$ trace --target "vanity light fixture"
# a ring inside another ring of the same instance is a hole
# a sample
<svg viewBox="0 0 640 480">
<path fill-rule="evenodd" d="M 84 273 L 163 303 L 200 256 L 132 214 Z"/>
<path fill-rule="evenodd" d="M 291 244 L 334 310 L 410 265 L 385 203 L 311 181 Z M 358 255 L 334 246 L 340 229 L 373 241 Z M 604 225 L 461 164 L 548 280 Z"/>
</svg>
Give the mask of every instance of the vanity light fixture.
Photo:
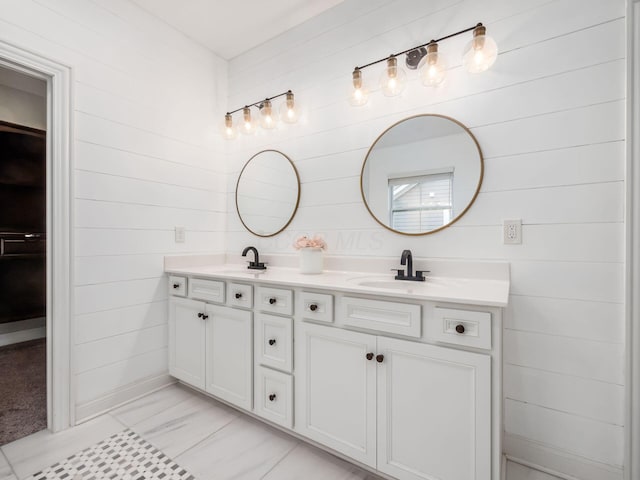
<svg viewBox="0 0 640 480">
<path fill-rule="evenodd" d="M 406 50 L 355 68 L 352 74 L 352 80 L 353 88 L 348 101 L 355 106 L 365 105 L 369 96 L 363 81 L 362 70 L 386 60 L 386 67 L 381 76 L 380 85 L 385 96 L 394 96 L 400 94 L 404 88 L 406 81 L 406 75 L 403 69 L 397 65 L 397 57 L 406 54 L 406 67 L 413 70 L 419 69 L 423 84 L 430 86 L 440 85 L 444 81 L 446 70 L 446 66 L 438 50 L 439 43 L 450 38 L 472 31 L 473 37 L 463 50 L 463 64 L 470 73 L 479 73 L 487 70 L 495 63 L 498 52 L 496 42 L 486 35 L 486 28 L 481 22 L 474 26 Z"/>
<path fill-rule="evenodd" d="M 227 139 L 233 139 L 237 137 L 237 131 L 250 136 L 257 131 L 258 124 L 264 129 L 269 130 L 276 127 L 278 119 L 274 112 L 272 100 L 280 97 L 285 96 L 285 101 L 282 105 L 280 110 L 281 120 L 287 123 L 296 123 L 298 119 L 298 114 L 295 103 L 293 91 L 289 90 L 288 91 L 245 106 L 226 113 L 224 119 L 222 130 L 223 136 Z M 237 128 L 233 121 L 233 114 L 242 111 L 242 117 Z M 257 107 L 259 111 L 259 123 L 254 119 L 251 112 L 251 107 Z"/>
</svg>

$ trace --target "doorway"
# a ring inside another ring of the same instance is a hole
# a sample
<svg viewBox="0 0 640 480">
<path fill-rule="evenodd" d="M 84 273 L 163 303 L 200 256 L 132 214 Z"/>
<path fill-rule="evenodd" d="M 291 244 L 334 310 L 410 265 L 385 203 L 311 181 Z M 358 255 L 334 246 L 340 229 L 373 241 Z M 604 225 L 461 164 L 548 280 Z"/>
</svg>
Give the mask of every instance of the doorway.
<svg viewBox="0 0 640 480">
<path fill-rule="evenodd" d="M 0 446 L 47 428 L 47 378 L 46 325 L 47 277 L 46 273 L 47 177 L 46 164 L 47 83 L 43 80 L 0 66 L 0 206 L 0 311 Z"/>
<path fill-rule="evenodd" d="M 46 147 L 46 179 L 45 196 L 46 210 L 45 237 L 31 236 L 29 244 L 22 242 L 25 250 L 35 250 L 44 248 L 46 261 L 45 300 L 46 309 L 45 320 L 46 343 L 44 347 L 46 359 L 46 427 L 53 432 L 63 430 L 75 424 L 73 404 L 73 390 L 71 338 L 73 257 L 71 248 L 72 228 L 72 170 L 71 141 L 73 137 L 71 99 L 71 69 L 62 63 L 0 40 L 0 67 L 46 84 L 46 122 L 44 128 L 34 128 L 46 133 L 44 139 Z M 36 325 L 25 330 L 41 330 L 42 326 Z"/>
</svg>

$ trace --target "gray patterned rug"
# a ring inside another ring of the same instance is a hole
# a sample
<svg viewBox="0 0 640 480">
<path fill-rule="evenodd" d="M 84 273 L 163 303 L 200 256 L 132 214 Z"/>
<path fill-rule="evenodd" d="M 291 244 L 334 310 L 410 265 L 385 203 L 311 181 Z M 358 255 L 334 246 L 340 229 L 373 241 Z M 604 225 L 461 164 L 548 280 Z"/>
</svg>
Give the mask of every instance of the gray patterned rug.
<svg viewBox="0 0 640 480">
<path fill-rule="evenodd" d="M 100 480 L 104 479 L 131 480 L 195 480 L 195 477 L 164 454 L 133 432 L 127 429 L 105 440 L 43 470 L 31 476 L 26 480 Z"/>
</svg>

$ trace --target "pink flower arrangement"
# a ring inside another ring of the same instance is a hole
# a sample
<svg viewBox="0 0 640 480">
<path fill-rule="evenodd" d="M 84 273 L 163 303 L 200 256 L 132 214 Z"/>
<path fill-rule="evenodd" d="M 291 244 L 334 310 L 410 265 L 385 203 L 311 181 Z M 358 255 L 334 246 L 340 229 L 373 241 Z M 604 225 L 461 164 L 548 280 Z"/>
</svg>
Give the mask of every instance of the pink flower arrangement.
<svg viewBox="0 0 640 480">
<path fill-rule="evenodd" d="M 293 245 L 295 249 L 299 250 L 303 248 L 318 248 L 324 250 L 327 248 L 327 244 L 321 237 L 316 235 L 312 239 L 306 236 L 302 236 L 296 239 Z"/>
</svg>

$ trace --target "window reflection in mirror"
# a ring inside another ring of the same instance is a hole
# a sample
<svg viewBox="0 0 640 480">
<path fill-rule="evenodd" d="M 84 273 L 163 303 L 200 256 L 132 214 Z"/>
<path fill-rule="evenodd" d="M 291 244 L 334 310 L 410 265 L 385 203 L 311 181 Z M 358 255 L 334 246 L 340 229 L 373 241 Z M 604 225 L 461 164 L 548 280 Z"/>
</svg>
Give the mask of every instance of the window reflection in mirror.
<svg viewBox="0 0 640 480">
<path fill-rule="evenodd" d="M 298 206 L 300 195 L 300 186 L 298 173 L 294 165 L 288 157 L 282 153 L 274 150 L 265 150 L 254 155 L 244 166 L 239 176 L 236 187 L 236 208 L 241 221 L 247 230 L 258 236 L 267 237 L 275 235 L 285 229 L 293 218 Z"/>
<path fill-rule="evenodd" d="M 362 168 L 361 187 L 363 198 L 369 211 L 376 220 L 387 228 L 399 233 L 418 235 L 435 232 L 454 222 L 463 215 L 475 199 L 482 180 L 483 164 L 481 152 L 473 135 L 460 123 L 452 119 L 438 115 L 420 115 L 399 122 L 388 129 L 375 141 L 368 153 Z"/>
</svg>

